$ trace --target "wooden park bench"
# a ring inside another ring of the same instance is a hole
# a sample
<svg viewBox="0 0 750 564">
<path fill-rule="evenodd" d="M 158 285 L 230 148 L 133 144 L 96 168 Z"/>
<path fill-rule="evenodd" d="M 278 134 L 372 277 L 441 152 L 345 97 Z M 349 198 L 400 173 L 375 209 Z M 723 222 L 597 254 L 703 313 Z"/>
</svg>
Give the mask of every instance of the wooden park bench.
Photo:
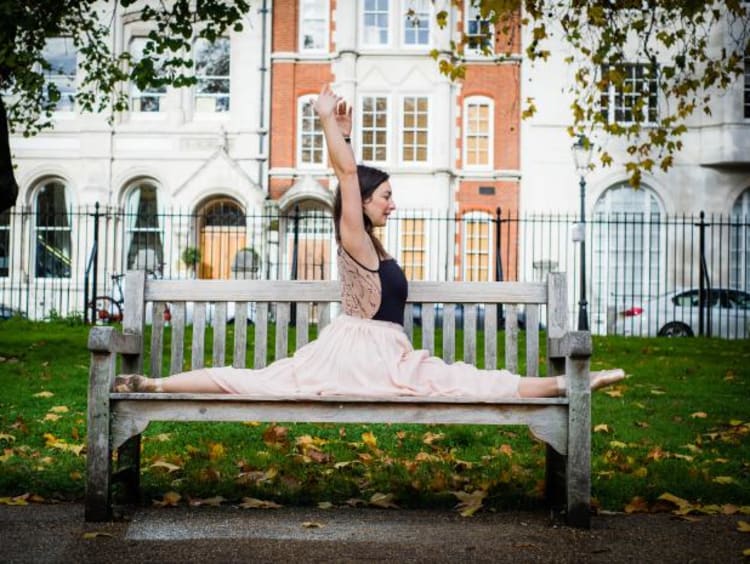
<svg viewBox="0 0 750 564">
<path fill-rule="evenodd" d="M 455 361 L 458 311 L 463 319 L 463 361 L 474 364 L 483 348 L 485 367 L 497 367 L 498 304 L 505 306 L 504 366 L 517 373 L 519 356 L 525 352 L 526 376 L 539 375 L 541 319 L 546 333 L 547 375 L 569 374 L 567 397 L 476 401 L 458 398 L 404 397 L 382 400 L 353 397 L 262 397 L 218 394 L 116 393 L 112 390 L 119 360 L 120 372 L 162 375 L 162 366 L 168 362 L 171 373 L 184 371 L 184 349 L 191 349 L 190 367 L 203 368 L 208 311 L 213 331 L 212 366 L 226 366 L 227 312 L 235 311 L 232 366 L 245 368 L 249 326 L 254 332 L 253 367 L 265 367 L 269 355 L 277 359 L 287 356 L 290 319 L 296 327 L 296 348 L 306 344 L 311 321 L 322 328 L 335 312 L 340 295 L 337 281 L 165 280 L 148 280 L 142 270 L 127 273 L 122 330 L 100 326 L 91 329 L 88 345 L 91 352 L 88 416 L 86 519 L 93 522 L 112 519 L 112 481 L 122 481 L 124 501 L 131 503 L 139 498 L 140 436 L 151 421 L 231 421 L 526 425 L 546 446 L 546 500 L 572 526 L 590 526 L 590 392 L 589 387 L 590 333 L 568 331 L 566 275 L 553 272 L 545 283 L 493 282 L 411 282 L 404 329 L 412 337 L 414 312 L 421 310 L 422 348 L 435 351 L 436 309 L 442 318 L 442 356 L 448 362 Z M 519 351 L 518 328 L 519 306 L 523 306 L 526 328 L 525 351 Z M 163 312 L 168 303 L 171 314 L 171 345 L 166 351 Z M 144 337 L 147 306 L 153 319 L 149 344 Z M 186 344 L 186 311 L 192 312 L 192 342 Z M 275 323 L 275 355 L 268 354 L 266 341 Z M 483 327 L 477 330 L 478 311 L 483 314 Z M 253 324 L 247 325 L 248 308 L 254 314 Z M 484 331 L 484 347 L 479 346 L 478 332 Z M 143 369 L 149 351 L 150 370 Z"/>
</svg>

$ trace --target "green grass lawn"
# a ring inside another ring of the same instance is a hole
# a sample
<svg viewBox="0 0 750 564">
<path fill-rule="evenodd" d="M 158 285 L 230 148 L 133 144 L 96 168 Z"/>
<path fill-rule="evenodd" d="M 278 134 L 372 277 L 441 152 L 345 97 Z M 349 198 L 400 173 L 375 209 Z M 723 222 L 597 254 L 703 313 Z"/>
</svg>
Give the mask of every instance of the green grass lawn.
<svg viewBox="0 0 750 564">
<path fill-rule="evenodd" d="M 153 424 L 143 436 L 142 481 L 146 495 L 155 499 L 172 490 L 185 497 L 205 499 L 219 495 L 231 501 L 252 497 L 286 504 L 341 503 L 370 499 L 375 494 L 390 494 L 398 507 L 451 507 L 457 502 L 451 491 L 487 491 L 484 507 L 530 507 L 541 503 L 540 487 L 544 470 L 544 447 L 523 428 L 498 428 L 485 426 L 327 425 L 246 422 L 242 424 Z M 650 503 L 667 492 L 696 504 L 750 505 L 750 343 L 697 338 L 681 340 L 595 337 L 592 369 L 622 366 L 632 377 L 608 393 L 596 393 L 593 402 L 593 495 L 602 509 L 621 510 L 637 496 Z M 81 499 L 84 493 L 88 354 L 86 349 L 87 327 L 61 321 L 46 323 L 11 320 L 0 323 L 0 497 L 31 493 L 45 499 Z"/>
</svg>

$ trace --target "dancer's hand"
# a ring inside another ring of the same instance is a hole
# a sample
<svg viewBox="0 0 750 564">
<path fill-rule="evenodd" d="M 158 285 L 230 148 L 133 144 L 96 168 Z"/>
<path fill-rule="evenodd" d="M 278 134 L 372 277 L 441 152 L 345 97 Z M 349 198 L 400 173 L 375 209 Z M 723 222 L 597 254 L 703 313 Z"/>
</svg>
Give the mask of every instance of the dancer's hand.
<svg viewBox="0 0 750 564">
<path fill-rule="evenodd" d="M 314 108 L 321 120 L 331 116 L 335 116 L 342 99 L 335 94 L 330 88 L 330 84 L 325 84 L 322 89 L 318 97 L 314 103 Z"/>
<path fill-rule="evenodd" d="M 348 138 L 351 134 L 352 128 L 352 108 L 345 101 L 341 100 L 337 106 L 335 112 L 336 122 L 342 135 Z"/>
</svg>

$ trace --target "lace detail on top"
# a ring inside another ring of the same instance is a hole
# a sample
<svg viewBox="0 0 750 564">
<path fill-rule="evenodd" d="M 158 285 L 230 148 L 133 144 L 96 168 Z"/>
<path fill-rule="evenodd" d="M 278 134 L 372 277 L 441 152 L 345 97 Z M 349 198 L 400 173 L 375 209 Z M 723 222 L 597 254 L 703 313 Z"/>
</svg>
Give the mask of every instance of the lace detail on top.
<svg viewBox="0 0 750 564">
<path fill-rule="evenodd" d="M 377 270 L 370 270 L 360 264 L 343 249 L 339 247 L 337 254 L 338 271 L 341 284 L 341 300 L 343 312 L 347 315 L 360 318 L 371 319 L 379 309 L 382 297 L 380 278 Z"/>
</svg>

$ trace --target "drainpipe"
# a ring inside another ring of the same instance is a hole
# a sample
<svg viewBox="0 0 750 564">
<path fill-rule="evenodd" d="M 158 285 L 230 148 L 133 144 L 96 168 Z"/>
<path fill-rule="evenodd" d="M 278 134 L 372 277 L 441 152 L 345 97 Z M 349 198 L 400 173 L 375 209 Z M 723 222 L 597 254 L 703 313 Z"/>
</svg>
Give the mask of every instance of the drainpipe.
<svg viewBox="0 0 750 564">
<path fill-rule="evenodd" d="M 270 10 L 268 7 L 268 0 L 263 0 L 260 10 L 262 26 L 262 39 L 261 43 L 262 57 L 260 71 L 260 91 L 258 141 L 259 139 L 258 154 L 258 180 L 262 190 L 267 194 L 269 193 L 268 180 L 265 173 L 268 163 L 269 156 L 266 152 L 268 133 L 266 129 L 266 115 L 270 110 L 266 108 L 267 102 L 266 90 L 268 89 L 266 78 L 269 70 L 270 60 L 270 55 L 268 45 L 268 28 L 270 17 Z"/>
</svg>

